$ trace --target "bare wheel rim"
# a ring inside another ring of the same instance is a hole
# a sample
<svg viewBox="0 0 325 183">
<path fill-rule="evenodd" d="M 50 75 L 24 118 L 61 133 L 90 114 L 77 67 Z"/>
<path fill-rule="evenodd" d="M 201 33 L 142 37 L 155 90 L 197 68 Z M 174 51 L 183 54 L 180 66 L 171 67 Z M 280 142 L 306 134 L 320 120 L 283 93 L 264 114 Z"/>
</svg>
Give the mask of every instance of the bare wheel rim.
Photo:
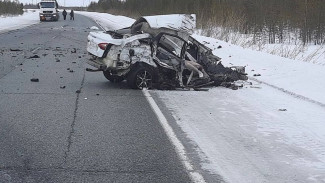
<svg viewBox="0 0 325 183">
<path fill-rule="evenodd" d="M 146 88 L 148 88 L 146 89 L 151 88 L 152 84 L 152 75 L 146 70 L 139 72 L 136 76 L 136 84 L 137 88 L 142 89 Z"/>
</svg>

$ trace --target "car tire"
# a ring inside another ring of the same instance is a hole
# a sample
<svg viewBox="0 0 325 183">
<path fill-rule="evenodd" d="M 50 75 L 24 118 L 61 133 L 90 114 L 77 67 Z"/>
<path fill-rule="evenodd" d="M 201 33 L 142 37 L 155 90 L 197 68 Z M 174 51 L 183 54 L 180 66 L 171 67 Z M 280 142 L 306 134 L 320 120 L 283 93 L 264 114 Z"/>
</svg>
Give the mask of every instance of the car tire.
<svg viewBox="0 0 325 183">
<path fill-rule="evenodd" d="M 132 69 L 128 75 L 127 79 L 127 83 L 130 88 L 135 89 L 141 89 L 139 90 L 146 89 L 151 89 L 155 80 L 155 76 L 154 71 L 150 66 L 137 66 L 137 67 Z"/>
<path fill-rule="evenodd" d="M 106 79 L 113 83 L 119 83 L 123 81 L 124 79 L 125 78 L 121 76 L 111 75 L 112 74 L 108 71 L 103 71 L 103 73 Z"/>
</svg>

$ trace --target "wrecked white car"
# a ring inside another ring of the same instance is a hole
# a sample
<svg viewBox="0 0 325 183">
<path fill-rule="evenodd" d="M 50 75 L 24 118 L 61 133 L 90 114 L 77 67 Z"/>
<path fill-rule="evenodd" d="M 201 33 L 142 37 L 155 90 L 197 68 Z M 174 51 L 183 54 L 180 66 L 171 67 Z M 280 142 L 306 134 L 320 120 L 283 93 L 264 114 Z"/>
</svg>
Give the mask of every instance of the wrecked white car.
<svg viewBox="0 0 325 183">
<path fill-rule="evenodd" d="M 196 20 L 196 15 L 186 15 L 177 14 L 173 15 L 165 15 L 141 17 L 131 27 L 114 31 L 98 32 L 89 32 L 87 50 L 92 57 L 87 63 L 93 66 L 97 69 L 86 69 L 89 71 L 102 71 L 107 79 L 114 83 L 126 80 L 128 85 L 132 88 L 136 89 L 151 88 L 166 89 L 185 88 L 198 88 L 209 85 L 221 85 L 226 82 L 231 82 L 240 79 L 246 80 L 245 71 L 244 67 L 225 68 L 220 62 L 220 58 L 212 54 L 211 50 L 190 36 L 195 28 Z"/>
</svg>

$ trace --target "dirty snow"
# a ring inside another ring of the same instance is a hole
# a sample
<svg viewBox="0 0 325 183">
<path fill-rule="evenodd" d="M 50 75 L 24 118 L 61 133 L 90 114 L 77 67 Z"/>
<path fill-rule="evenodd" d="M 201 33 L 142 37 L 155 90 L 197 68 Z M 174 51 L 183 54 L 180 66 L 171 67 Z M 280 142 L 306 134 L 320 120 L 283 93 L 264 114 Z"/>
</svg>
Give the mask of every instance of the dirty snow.
<svg viewBox="0 0 325 183">
<path fill-rule="evenodd" d="M 18 29 L 29 26 L 33 24 L 36 24 L 40 22 L 39 19 L 39 11 L 37 10 L 25 10 L 24 14 L 23 15 L 11 16 L 3 16 L 5 15 L 0 16 L 0 33 L 6 32 L 12 30 Z"/>
<path fill-rule="evenodd" d="M 243 88 L 236 91 L 220 87 L 210 89 L 208 92 L 184 91 L 149 91 L 153 96 L 157 96 L 171 111 L 176 121 L 201 156 L 203 168 L 214 174 L 220 174 L 227 182 L 325 182 L 325 94 L 325 82 L 322 78 L 325 72 L 325 67 L 311 63 L 288 59 L 232 45 L 215 39 L 194 35 L 200 41 L 213 49 L 215 54 L 222 58 L 223 64 L 228 66 L 235 65 L 244 65 L 250 78 Z M 117 29 L 130 26 L 135 20 L 125 17 L 99 13 L 79 12 L 96 20 L 99 25 L 105 29 Z M 258 77 L 254 77 L 253 74 L 262 74 Z"/>
</svg>

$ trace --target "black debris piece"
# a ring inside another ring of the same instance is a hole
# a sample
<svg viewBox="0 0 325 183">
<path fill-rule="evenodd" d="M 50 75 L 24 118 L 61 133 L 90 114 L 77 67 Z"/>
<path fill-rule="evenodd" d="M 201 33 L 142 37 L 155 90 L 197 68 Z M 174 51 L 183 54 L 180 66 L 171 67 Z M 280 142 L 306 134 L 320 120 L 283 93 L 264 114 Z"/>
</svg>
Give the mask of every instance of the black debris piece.
<svg viewBox="0 0 325 183">
<path fill-rule="evenodd" d="M 77 90 L 76 93 L 81 93 L 81 90 Z"/>
<path fill-rule="evenodd" d="M 23 50 L 17 49 L 12 49 L 11 47 L 10 51 L 14 52 L 15 51 L 21 51 Z"/>
<path fill-rule="evenodd" d="M 69 70 L 70 73 L 71 71 L 71 73 L 75 71 L 71 70 Z"/>
<path fill-rule="evenodd" d="M 78 56 L 78 58 L 83 58 L 80 56 Z"/>
<path fill-rule="evenodd" d="M 23 65 L 23 63 L 22 63 L 18 65 Z"/>
<path fill-rule="evenodd" d="M 61 89 L 65 89 L 67 87 L 65 86 L 60 86 Z"/>
<path fill-rule="evenodd" d="M 73 48 L 71 52 L 72 53 L 76 53 L 76 48 Z"/>
<path fill-rule="evenodd" d="M 32 77 L 31 82 L 39 82 L 39 79 L 37 78 L 33 78 Z"/>
<path fill-rule="evenodd" d="M 64 77 L 61 76 L 60 78 L 62 79 Z"/>
<path fill-rule="evenodd" d="M 101 95 L 97 93 L 96 96 L 97 96 Z"/>
<path fill-rule="evenodd" d="M 27 59 L 37 58 L 41 58 L 37 55 L 35 55 L 30 57 Z"/>
<path fill-rule="evenodd" d="M 56 59 L 56 62 L 60 62 L 60 59 Z"/>
<path fill-rule="evenodd" d="M 74 61 L 71 63 L 75 64 L 77 62 Z"/>
<path fill-rule="evenodd" d="M 70 68 L 67 68 L 67 70 L 70 70 Z"/>
<path fill-rule="evenodd" d="M 252 76 L 257 76 L 255 77 L 260 76 L 261 76 L 261 74 L 255 74 Z"/>
<path fill-rule="evenodd" d="M 217 48 L 219 49 L 223 47 L 221 46 L 220 44 Z"/>
<path fill-rule="evenodd" d="M 283 111 L 281 112 L 287 111 L 287 109 L 279 109 L 279 111 Z"/>
</svg>

